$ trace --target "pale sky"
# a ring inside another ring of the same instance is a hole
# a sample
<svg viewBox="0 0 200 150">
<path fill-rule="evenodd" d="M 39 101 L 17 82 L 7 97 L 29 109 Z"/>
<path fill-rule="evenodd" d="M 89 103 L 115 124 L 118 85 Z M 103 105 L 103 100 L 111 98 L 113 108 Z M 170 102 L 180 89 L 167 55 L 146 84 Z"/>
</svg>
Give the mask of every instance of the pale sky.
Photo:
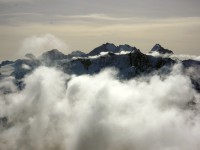
<svg viewBox="0 0 200 150">
<path fill-rule="evenodd" d="M 159 43 L 164 47 L 172 50 L 177 54 L 200 55 L 200 0 L 0 0 L 0 60 L 11 59 L 15 59 L 27 52 L 33 51 L 32 53 L 38 55 L 47 50 L 57 48 L 66 54 L 74 50 L 79 50 L 87 52 L 100 45 L 107 42 L 113 43 L 117 45 L 122 44 L 127 44 L 138 47 L 143 52 L 147 52 L 152 48 L 154 44 Z"/>
</svg>

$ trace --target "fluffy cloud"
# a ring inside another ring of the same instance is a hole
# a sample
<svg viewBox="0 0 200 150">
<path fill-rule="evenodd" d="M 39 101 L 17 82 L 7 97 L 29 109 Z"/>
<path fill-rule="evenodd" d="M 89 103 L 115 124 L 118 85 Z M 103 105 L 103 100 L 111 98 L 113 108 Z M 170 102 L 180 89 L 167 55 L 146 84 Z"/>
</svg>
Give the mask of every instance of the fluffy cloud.
<svg viewBox="0 0 200 150">
<path fill-rule="evenodd" d="M 23 56 L 24 55 L 27 53 L 32 53 L 36 55 L 39 55 L 48 50 L 54 49 L 58 49 L 62 51 L 66 51 L 67 47 L 67 44 L 66 46 L 65 42 L 51 34 L 44 34 L 46 35 L 36 36 L 32 36 L 25 39 L 24 40 L 22 43 L 22 45 L 19 51 L 19 54 Z"/>
<path fill-rule="evenodd" d="M 92 76 L 88 75 L 78 76 L 69 76 L 54 68 L 41 67 L 25 78 L 26 87 L 23 91 L 15 92 L 11 94 L 1 95 L 0 100 L 0 105 L 1 109 L 0 114 L 1 117 L 8 117 L 7 127 L 0 125 L 0 146 L 2 150 L 27 150 L 25 149 L 34 150 L 86 150 L 99 150 L 103 149 L 108 150 L 133 149 L 147 150 L 162 149 L 160 150 L 174 149 L 189 150 L 187 149 L 199 150 L 200 128 L 200 121 L 198 116 L 199 110 L 199 96 L 193 88 L 189 78 L 181 74 L 181 66 L 177 65 L 169 76 L 163 79 L 156 75 L 151 77 L 122 81 L 118 79 L 116 71 L 112 69 L 104 70 L 99 74 Z M 192 107 L 188 104 L 194 100 L 197 104 Z"/>
</svg>

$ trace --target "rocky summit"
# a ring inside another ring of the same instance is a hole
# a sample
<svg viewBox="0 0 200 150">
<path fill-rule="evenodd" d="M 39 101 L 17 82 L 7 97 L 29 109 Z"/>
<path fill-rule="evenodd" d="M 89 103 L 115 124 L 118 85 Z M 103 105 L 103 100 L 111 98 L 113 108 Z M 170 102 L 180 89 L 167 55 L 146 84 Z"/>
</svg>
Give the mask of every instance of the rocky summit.
<svg viewBox="0 0 200 150">
<path fill-rule="evenodd" d="M 160 54 L 173 54 L 173 51 L 163 48 L 160 44 L 156 44 L 151 50 L 150 53 L 152 53 L 156 52 Z"/>
</svg>

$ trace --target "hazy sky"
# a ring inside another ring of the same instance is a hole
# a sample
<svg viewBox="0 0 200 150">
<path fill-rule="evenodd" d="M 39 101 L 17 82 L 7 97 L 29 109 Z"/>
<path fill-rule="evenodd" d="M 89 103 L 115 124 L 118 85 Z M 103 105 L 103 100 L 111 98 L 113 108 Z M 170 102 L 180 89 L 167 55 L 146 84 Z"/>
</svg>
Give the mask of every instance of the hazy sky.
<svg viewBox="0 0 200 150">
<path fill-rule="evenodd" d="M 117 45 L 120 44 L 128 44 L 140 48 L 142 52 L 147 52 L 152 48 L 154 44 L 159 43 L 165 47 L 172 50 L 177 54 L 181 54 L 200 55 L 200 0 L 116 0 L 34 0 L 0 0 L 0 60 L 7 59 L 16 59 L 21 51 L 22 48 L 25 54 L 24 47 L 29 53 L 29 49 L 34 50 L 33 47 L 28 47 L 29 43 L 36 46 L 41 52 L 36 51 L 32 52 L 38 55 L 43 51 L 47 50 L 51 47 L 41 45 L 51 43 L 52 48 L 60 48 L 65 53 L 75 50 L 81 50 L 87 52 L 100 45 L 106 42 L 111 42 Z M 52 43 L 56 43 L 54 47 Z M 34 44 L 34 39 L 37 42 Z M 60 42 L 62 46 L 59 45 Z"/>
</svg>

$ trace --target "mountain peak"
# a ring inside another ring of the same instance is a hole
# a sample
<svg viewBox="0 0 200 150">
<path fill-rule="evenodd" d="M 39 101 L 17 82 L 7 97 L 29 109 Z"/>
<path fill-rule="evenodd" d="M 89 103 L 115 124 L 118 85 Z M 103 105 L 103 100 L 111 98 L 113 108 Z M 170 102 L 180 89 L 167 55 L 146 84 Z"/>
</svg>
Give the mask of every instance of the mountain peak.
<svg viewBox="0 0 200 150">
<path fill-rule="evenodd" d="M 138 51 L 140 50 L 135 47 L 133 47 L 127 44 L 123 44 L 125 45 L 120 45 L 118 46 L 119 52 L 124 51 L 132 52 L 134 51 Z"/>
<path fill-rule="evenodd" d="M 163 48 L 160 44 L 156 44 L 151 50 L 152 51 L 157 51 L 162 48 Z"/>
<path fill-rule="evenodd" d="M 65 54 L 64 54 L 58 50 L 57 49 L 53 49 L 49 51 L 48 51 L 44 53 L 43 53 L 41 57 L 44 59 L 50 59 L 54 60 L 59 59 L 64 59 L 66 57 Z"/>
<path fill-rule="evenodd" d="M 117 48 L 116 47 L 113 43 L 105 43 L 107 44 L 103 44 L 106 48 L 107 49 L 113 51 Z"/>
<path fill-rule="evenodd" d="M 160 44 L 156 44 L 151 50 L 149 53 L 157 52 L 161 54 L 174 54 L 173 51 L 163 48 Z"/>
<path fill-rule="evenodd" d="M 88 52 L 88 56 L 93 56 L 98 55 L 102 52 L 108 52 L 115 53 L 119 53 L 123 51 L 129 52 L 138 51 L 140 51 L 135 47 L 133 47 L 127 44 L 117 46 L 112 43 L 107 43 L 103 44 L 100 46 L 94 49 L 89 53 Z"/>
<path fill-rule="evenodd" d="M 104 44 L 103 44 L 100 46 L 92 50 L 88 55 L 91 56 L 99 55 L 101 52 L 116 52 L 117 48 L 113 43 L 106 43 Z"/>
</svg>

